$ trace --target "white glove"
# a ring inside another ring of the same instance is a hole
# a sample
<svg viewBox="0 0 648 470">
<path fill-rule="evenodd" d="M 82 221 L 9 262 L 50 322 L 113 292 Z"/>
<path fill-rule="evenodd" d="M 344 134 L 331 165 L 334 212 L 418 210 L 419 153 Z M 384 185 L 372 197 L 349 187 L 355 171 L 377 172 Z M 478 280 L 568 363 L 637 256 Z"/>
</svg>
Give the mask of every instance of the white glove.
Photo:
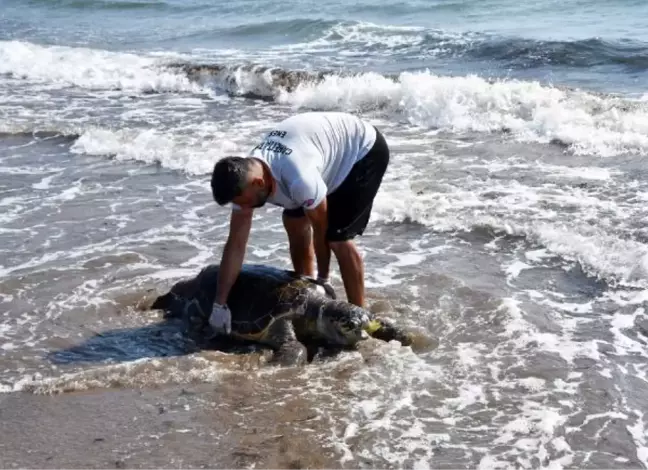
<svg viewBox="0 0 648 470">
<path fill-rule="evenodd" d="M 321 285 L 324 289 L 325 293 L 334 299 L 336 299 L 337 298 L 333 287 L 327 278 L 325 278 L 317 277 L 317 282 L 321 284 Z"/>
<path fill-rule="evenodd" d="M 211 314 L 209 320 L 209 324 L 215 333 L 225 334 L 229 335 L 231 332 L 231 313 L 227 305 L 222 305 L 215 303 Z"/>
</svg>

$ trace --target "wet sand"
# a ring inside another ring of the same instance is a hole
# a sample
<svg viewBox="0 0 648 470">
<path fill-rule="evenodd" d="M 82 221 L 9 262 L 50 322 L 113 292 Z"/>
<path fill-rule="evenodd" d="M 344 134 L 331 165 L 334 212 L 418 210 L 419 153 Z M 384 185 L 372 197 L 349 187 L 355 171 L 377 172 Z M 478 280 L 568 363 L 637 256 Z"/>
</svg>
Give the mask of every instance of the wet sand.
<svg viewBox="0 0 648 470">
<path fill-rule="evenodd" d="M 153 389 L 109 389 L 51 395 L 35 395 L 26 393 L 0 395 L 0 468 L 298 468 L 334 468 L 339 466 L 333 452 L 321 446 L 318 416 L 311 403 L 297 398 L 280 405 L 266 406 L 262 395 L 250 380 L 250 389 L 241 387 L 236 390 L 236 397 L 214 385 L 160 387 Z M 227 406 L 223 402 L 224 394 L 228 400 Z"/>
</svg>

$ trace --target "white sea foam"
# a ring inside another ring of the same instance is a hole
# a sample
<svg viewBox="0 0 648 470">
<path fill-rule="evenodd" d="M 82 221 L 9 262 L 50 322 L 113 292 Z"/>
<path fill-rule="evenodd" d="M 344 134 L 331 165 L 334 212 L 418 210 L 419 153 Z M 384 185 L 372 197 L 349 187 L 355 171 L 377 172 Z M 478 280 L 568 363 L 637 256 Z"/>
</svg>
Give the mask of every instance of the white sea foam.
<svg viewBox="0 0 648 470">
<path fill-rule="evenodd" d="M 54 175 L 50 175 L 42 178 L 40 182 L 32 184 L 32 187 L 35 189 L 42 190 L 50 188 L 51 183 L 53 179 L 57 176 L 55 173 Z"/>
<path fill-rule="evenodd" d="M 346 22 L 333 25 L 322 36 L 310 41 L 294 44 L 274 46 L 265 51 L 257 51 L 252 55 L 269 56 L 278 56 L 285 55 L 300 56 L 316 54 L 320 54 L 320 60 L 329 64 L 336 64 L 340 62 L 339 58 L 353 57 L 360 62 L 370 57 L 373 61 L 387 61 L 400 54 L 410 57 L 423 54 L 428 57 L 449 51 L 470 41 L 473 35 L 469 33 L 456 33 L 438 30 L 433 31 L 419 26 L 403 26 L 380 24 L 364 21 L 350 23 Z M 242 51 L 230 51 L 228 55 L 249 57 L 249 53 Z"/>
<path fill-rule="evenodd" d="M 646 437 L 648 434 L 648 426 L 645 425 L 644 412 L 639 410 L 634 410 L 637 415 L 636 422 L 632 425 L 626 427 L 631 434 L 637 446 L 637 456 L 644 466 L 648 466 L 648 438 Z"/>
<path fill-rule="evenodd" d="M 614 283 L 641 286 L 648 282 L 648 245 L 632 236 L 619 236 L 633 231 L 632 224 L 643 217 L 641 205 L 628 204 L 622 193 L 627 188 L 613 179 L 609 184 L 618 185 L 619 199 L 600 193 L 596 190 L 584 190 L 577 186 L 560 187 L 538 183 L 523 184 L 514 179 L 489 178 L 474 178 L 468 173 L 463 178 L 436 186 L 426 182 L 427 175 L 416 176 L 417 172 L 404 161 L 396 168 L 391 168 L 374 204 L 373 220 L 387 222 L 415 222 L 439 231 L 471 230 L 486 226 L 502 235 L 523 236 L 535 247 L 527 255 L 527 264 L 539 263 L 543 257 L 555 255 L 580 263 L 588 273 Z M 433 165 L 451 168 L 461 163 L 437 162 L 445 157 L 431 155 L 417 165 L 428 165 L 432 174 L 439 173 Z M 506 267 L 512 278 L 518 275 L 525 266 L 519 264 Z"/>
<path fill-rule="evenodd" d="M 521 141 L 541 142 L 560 141 L 568 145 L 575 153 L 611 156 L 625 152 L 642 153 L 648 150 L 648 107 L 637 102 L 633 104 L 584 92 L 564 90 L 526 81 L 510 80 L 491 82 L 477 76 L 451 77 L 438 76 L 428 72 L 403 72 L 395 80 L 372 72 L 350 77 L 331 76 L 317 84 L 301 84 L 294 92 L 280 94 L 278 100 L 299 109 L 328 109 L 361 110 L 384 108 L 402 115 L 412 124 L 428 128 L 437 128 L 460 132 L 472 131 L 479 132 L 507 131 Z"/>
<path fill-rule="evenodd" d="M 206 93 L 205 89 L 189 80 L 184 74 L 167 70 L 158 66 L 159 59 L 149 58 L 134 54 L 111 52 L 89 48 L 57 46 L 44 46 L 22 41 L 0 41 L 0 73 L 11 74 L 16 77 L 64 86 L 73 86 L 91 89 L 104 90 L 117 89 L 127 91 L 187 92 Z"/>
<path fill-rule="evenodd" d="M 465 165 L 464 168 L 469 169 L 482 169 L 490 174 L 495 174 L 500 173 L 504 174 L 509 173 L 513 170 L 519 170 L 544 174 L 550 179 L 559 181 L 564 180 L 577 180 L 608 181 L 623 174 L 620 170 L 614 169 L 591 166 L 587 167 L 573 167 L 562 165 L 555 165 L 549 164 L 539 161 L 532 162 L 526 161 L 522 161 L 512 158 L 507 161 L 482 161 Z"/>
<path fill-rule="evenodd" d="M 582 376 L 570 377 L 568 382 L 518 374 L 513 369 L 531 372 L 525 365 L 527 360 L 538 353 L 558 354 L 570 365 L 578 355 L 590 356 L 591 351 L 587 345 L 580 346 L 571 336 L 571 329 L 562 330 L 556 334 L 542 332 L 528 321 L 527 315 L 515 299 L 505 299 L 498 310 L 490 313 L 499 317 L 486 338 L 493 338 L 496 347 L 483 343 L 473 336 L 469 342 L 448 344 L 453 332 L 432 355 L 419 354 L 412 356 L 407 348 L 384 348 L 379 362 L 368 365 L 352 377 L 349 389 L 354 392 L 349 404 L 349 417 L 339 426 L 352 432 L 339 432 L 334 435 L 344 461 L 387 461 L 399 466 L 431 466 L 449 451 L 454 453 L 454 462 L 480 462 L 480 468 L 508 468 L 515 461 L 522 468 L 532 468 L 532 459 L 538 459 L 551 468 L 559 469 L 570 465 L 575 454 L 562 434 L 562 428 L 569 416 L 562 408 L 577 409 L 575 401 L 569 399 L 575 393 Z M 473 319 L 448 317 L 441 321 L 448 332 L 474 328 Z M 441 369 L 431 364 L 443 363 Z M 561 397 L 564 405 L 557 404 Z"/>
<path fill-rule="evenodd" d="M 430 226 L 436 230 L 470 230 L 476 226 L 489 226 L 513 235 L 524 235 L 532 242 L 548 248 L 551 252 L 579 262 L 596 275 L 625 282 L 642 282 L 648 278 L 648 248 L 642 243 L 630 240 L 623 240 L 603 230 L 580 224 L 574 226 L 566 221 L 554 220 L 562 207 L 577 208 L 585 219 L 597 213 L 617 213 L 620 217 L 627 218 L 626 208 L 610 200 L 592 196 L 577 189 L 565 191 L 529 187 L 513 181 L 505 184 L 495 181 L 476 188 L 456 186 L 439 192 L 425 191 L 418 195 L 412 188 L 413 181 L 400 175 L 408 174 L 407 159 L 389 175 L 375 202 L 373 220 L 392 221 L 399 222 L 409 220 Z M 121 130 L 89 129 L 72 145 L 73 152 L 97 155 L 111 155 L 118 159 L 158 163 L 166 167 L 194 174 L 207 174 L 212 170 L 214 162 L 228 154 L 241 154 L 247 152 L 262 129 L 272 125 L 268 122 L 258 122 L 258 131 L 212 123 L 205 123 L 181 129 L 155 130 L 125 129 Z M 591 179 L 611 179 L 612 171 L 594 171 L 589 174 L 573 168 L 572 173 L 564 173 L 563 177 L 580 173 Z M 479 195 L 490 190 L 506 195 L 498 200 Z M 543 207 L 549 201 L 557 208 L 554 213 Z M 545 166 L 547 171 L 558 174 L 560 169 Z M 372 93 L 372 87 L 363 87 L 365 93 Z"/>
<path fill-rule="evenodd" d="M 148 358 L 116 364 L 100 365 L 77 372 L 65 373 L 59 376 L 53 376 L 45 377 L 39 373 L 22 377 L 13 384 L 8 391 L 27 391 L 37 394 L 47 394 L 115 387 L 116 386 L 142 387 L 152 384 L 177 384 L 190 383 L 199 381 L 212 383 L 217 381 L 224 375 L 228 373 L 235 373 L 234 369 L 227 370 L 229 362 L 227 355 L 219 353 L 212 353 L 207 355 L 195 355 L 171 359 Z"/>
<path fill-rule="evenodd" d="M 427 72 L 404 72 L 393 79 L 373 72 L 350 76 L 328 76 L 320 83 L 301 83 L 294 91 L 288 92 L 274 88 L 268 72 L 234 68 L 220 86 L 239 92 L 250 92 L 275 97 L 278 102 L 300 109 L 330 109 L 351 111 L 377 109 L 405 117 L 410 124 L 430 129 L 445 129 L 457 132 L 508 132 L 516 139 L 533 142 L 561 141 L 577 153 L 611 157 L 626 152 L 640 154 L 648 151 L 648 105 L 640 100 L 632 101 L 580 91 L 555 88 L 530 81 L 504 80 L 491 82 L 477 76 L 452 77 L 440 76 Z M 0 41 L 0 72 L 44 83 L 103 90 L 188 92 L 206 94 L 210 88 L 190 80 L 182 71 L 165 68 L 163 58 L 94 49 L 39 45 L 18 41 Z M 604 172 L 588 176 L 594 179 L 605 178 Z"/>
<path fill-rule="evenodd" d="M 234 132 L 225 136 L 219 125 L 207 123 L 187 134 L 173 133 L 160 129 L 139 130 L 135 129 L 111 130 L 98 128 L 89 129 L 80 136 L 70 148 L 73 153 L 113 157 L 119 160 L 131 160 L 149 163 L 158 163 L 167 168 L 193 174 L 205 174 L 211 172 L 216 161 L 229 154 L 242 152 L 246 148 L 238 146 Z"/>
<path fill-rule="evenodd" d="M 527 320 L 526 316 L 519 306 L 520 302 L 512 297 L 503 300 L 500 310 L 510 316 L 505 329 L 505 334 L 517 349 L 523 350 L 527 345 L 532 344 L 542 350 L 556 355 L 569 364 L 579 357 L 591 358 L 597 360 L 601 358 L 595 340 L 587 341 L 574 341 L 573 335 L 578 326 L 578 320 L 571 318 L 566 318 L 560 314 L 554 315 L 554 320 L 560 324 L 561 330 L 558 334 L 542 331 Z"/>
<path fill-rule="evenodd" d="M 603 222 L 612 214 L 616 219 L 631 220 L 631 207 L 587 192 L 578 188 L 531 187 L 514 181 L 467 181 L 465 185 L 447 186 L 437 191 L 415 191 L 415 173 L 408 162 L 416 156 L 412 154 L 396 167 L 391 168 L 375 202 L 372 220 L 387 222 L 413 221 L 430 227 L 438 231 L 471 230 L 475 227 L 486 226 L 508 234 L 525 236 L 530 242 L 546 248 L 551 253 L 580 263 L 594 275 L 616 282 L 638 285 L 648 281 L 648 246 L 638 241 L 619 238 L 616 233 L 581 222 L 597 218 Z M 185 128 L 158 130 L 154 129 L 142 130 L 134 129 L 112 130 L 97 128 L 87 130 L 72 146 L 72 152 L 94 155 L 109 155 L 119 160 L 131 160 L 160 164 L 168 168 L 196 175 L 208 174 L 217 160 L 227 155 L 247 153 L 263 129 L 271 127 L 271 121 L 256 122 L 257 130 L 251 130 L 249 126 L 205 122 Z M 372 273 L 371 285 L 393 283 L 394 270 L 402 266 L 391 265 Z M 581 172 L 587 179 L 608 180 L 617 175 L 613 170 Z M 511 276 L 516 277 L 524 266 L 509 266 Z M 426 254 L 418 253 L 416 260 L 406 261 L 402 259 L 399 263 L 420 262 Z M 549 174 L 558 174 L 560 169 L 544 166 Z M 569 220 L 564 219 L 560 212 L 569 208 Z M 561 177 L 578 176 L 575 169 Z M 489 197 L 493 193 L 502 194 L 497 198 Z M 366 86 L 365 91 L 370 94 L 371 88 Z M 619 224 L 611 221 L 611 226 Z"/>
</svg>

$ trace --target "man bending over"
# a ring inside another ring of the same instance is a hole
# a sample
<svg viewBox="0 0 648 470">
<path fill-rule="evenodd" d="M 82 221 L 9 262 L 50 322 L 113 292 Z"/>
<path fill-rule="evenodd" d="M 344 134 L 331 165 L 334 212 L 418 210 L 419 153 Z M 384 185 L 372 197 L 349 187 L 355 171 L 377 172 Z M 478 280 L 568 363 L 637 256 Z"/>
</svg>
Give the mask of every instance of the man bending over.
<svg viewBox="0 0 648 470">
<path fill-rule="evenodd" d="M 277 124 L 251 152 L 247 157 L 226 157 L 216 163 L 212 174 L 211 187 L 214 200 L 221 206 L 232 202 L 229 235 L 222 255 L 214 307 L 210 319 L 210 324 L 215 332 L 230 333 L 230 312 L 226 304 L 229 292 L 241 269 L 252 223 L 253 210 L 262 206 L 267 202 L 284 208 L 282 217 L 288 240 L 293 269 L 299 274 L 314 277 L 314 260 L 317 260 L 317 277 L 328 289 L 333 290 L 328 283 L 331 251 L 336 255 L 348 302 L 365 307 L 364 276 L 363 261 L 352 239 L 363 233 L 368 223 L 374 200 L 388 165 L 390 153 L 385 139 L 375 127 L 350 114 L 338 112 L 308 112 L 291 117 Z"/>
</svg>

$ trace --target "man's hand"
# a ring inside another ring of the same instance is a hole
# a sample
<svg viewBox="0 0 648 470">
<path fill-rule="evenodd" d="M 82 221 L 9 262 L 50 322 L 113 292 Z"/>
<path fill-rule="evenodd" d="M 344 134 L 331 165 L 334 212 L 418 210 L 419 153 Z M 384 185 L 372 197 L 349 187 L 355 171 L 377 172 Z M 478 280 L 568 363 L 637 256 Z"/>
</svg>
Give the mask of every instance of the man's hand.
<svg viewBox="0 0 648 470">
<path fill-rule="evenodd" d="M 209 319 L 209 323 L 212 329 L 215 334 L 224 334 L 229 335 L 231 332 L 231 313 L 227 305 L 222 305 L 215 303 L 211 314 Z"/>
</svg>

